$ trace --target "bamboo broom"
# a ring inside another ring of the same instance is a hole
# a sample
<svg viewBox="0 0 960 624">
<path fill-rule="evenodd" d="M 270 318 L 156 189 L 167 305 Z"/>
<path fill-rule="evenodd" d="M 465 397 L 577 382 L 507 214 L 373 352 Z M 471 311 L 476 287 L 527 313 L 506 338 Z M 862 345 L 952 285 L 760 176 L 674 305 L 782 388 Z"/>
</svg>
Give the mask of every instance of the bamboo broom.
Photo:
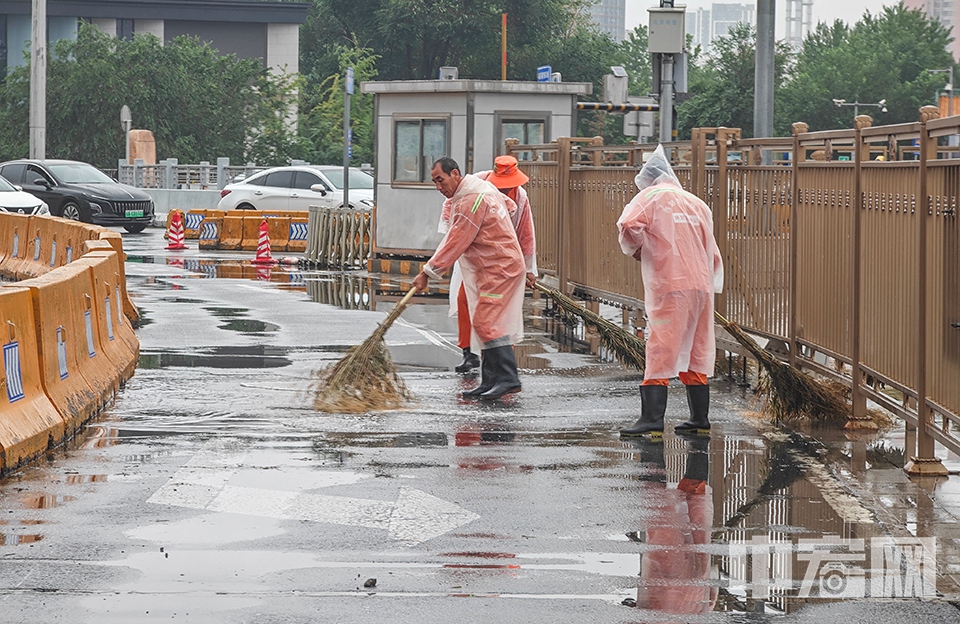
<svg viewBox="0 0 960 624">
<path fill-rule="evenodd" d="M 841 390 L 820 383 L 798 370 L 784 364 L 762 348 L 735 324 L 715 311 L 715 319 L 742 345 L 756 358 L 767 374 L 761 380 L 759 390 L 768 397 L 768 410 L 776 420 L 794 420 L 805 417 L 820 421 L 846 422 L 851 411 Z M 564 312 L 576 316 L 597 330 L 602 344 L 609 349 L 627 366 L 643 371 L 645 366 L 645 344 L 643 340 L 624 329 L 588 310 L 558 290 L 536 283 L 535 288 L 555 301 Z"/>
<path fill-rule="evenodd" d="M 411 396 L 397 372 L 384 342 L 385 333 L 405 309 L 418 289 L 414 287 L 409 290 L 372 334 L 362 344 L 350 348 L 344 357 L 336 363 L 314 373 L 315 380 L 311 388 L 314 392 L 314 410 L 326 412 L 349 413 L 360 413 L 401 407 Z"/>
<path fill-rule="evenodd" d="M 564 312 L 580 318 L 583 322 L 595 328 L 598 332 L 601 344 L 612 352 L 622 362 L 627 366 L 632 367 L 639 371 L 643 371 L 645 367 L 645 344 L 643 340 L 613 323 L 580 305 L 571 298 L 556 289 L 551 289 L 537 282 L 534 288 L 552 298 Z"/>
<path fill-rule="evenodd" d="M 717 311 L 714 317 L 730 334 L 756 358 L 766 373 L 759 385 L 760 391 L 768 396 L 768 409 L 776 420 L 794 420 L 805 417 L 820 421 L 844 422 L 850 417 L 850 409 L 843 393 L 838 389 L 819 383 L 800 371 L 780 361 L 770 353 L 763 349 L 734 323 L 728 320 Z"/>
</svg>

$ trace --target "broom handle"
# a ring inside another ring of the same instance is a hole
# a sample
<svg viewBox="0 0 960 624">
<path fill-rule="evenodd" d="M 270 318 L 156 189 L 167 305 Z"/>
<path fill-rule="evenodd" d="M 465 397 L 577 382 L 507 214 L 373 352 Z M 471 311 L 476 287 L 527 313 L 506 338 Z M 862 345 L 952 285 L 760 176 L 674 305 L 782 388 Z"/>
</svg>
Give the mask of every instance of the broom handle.
<svg viewBox="0 0 960 624">
<path fill-rule="evenodd" d="M 715 319 L 723 325 L 723 326 L 728 327 L 731 325 L 731 322 L 718 312 L 714 311 Z"/>
<path fill-rule="evenodd" d="M 391 311 L 385 319 L 382 324 L 389 327 L 404 310 L 417 291 L 417 287 L 411 287 L 408 291 L 398 303 Z"/>
</svg>

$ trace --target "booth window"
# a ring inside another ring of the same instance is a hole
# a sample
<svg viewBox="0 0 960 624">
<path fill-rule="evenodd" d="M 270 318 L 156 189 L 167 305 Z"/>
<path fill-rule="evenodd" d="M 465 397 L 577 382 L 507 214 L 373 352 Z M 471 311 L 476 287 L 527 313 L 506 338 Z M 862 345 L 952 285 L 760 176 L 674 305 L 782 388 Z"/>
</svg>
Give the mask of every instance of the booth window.
<svg viewBox="0 0 960 624">
<path fill-rule="evenodd" d="M 443 119 L 402 119 L 395 121 L 394 182 L 405 183 L 430 183 L 430 168 L 436 160 L 447 155 L 447 121 Z"/>
<path fill-rule="evenodd" d="M 514 138 L 519 140 L 521 145 L 535 145 L 544 143 L 544 136 L 545 122 L 543 119 L 531 120 L 524 120 L 504 119 L 502 122 L 502 128 L 501 145 L 505 145 L 506 138 Z"/>
</svg>

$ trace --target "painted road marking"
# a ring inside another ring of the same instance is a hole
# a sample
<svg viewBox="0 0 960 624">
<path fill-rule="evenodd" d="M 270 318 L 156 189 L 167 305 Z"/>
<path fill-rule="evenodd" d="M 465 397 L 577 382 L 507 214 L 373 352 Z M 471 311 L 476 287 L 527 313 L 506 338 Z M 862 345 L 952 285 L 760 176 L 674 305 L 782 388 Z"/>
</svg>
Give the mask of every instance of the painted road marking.
<svg viewBox="0 0 960 624">
<path fill-rule="evenodd" d="M 148 499 L 149 503 L 286 520 L 296 520 L 385 530 L 392 539 L 413 544 L 421 543 L 476 520 L 480 516 L 451 503 L 411 487 L 401 487 L 395 501 L 366 499 L 269 488 L 231 485 L 231 480 L 243 480 L 239 473 L 246 455 L 242 452 L 222 447 L 205 447 Z M 367 479 L 364 474 L 332 472 L 321 475 L 322 483 L 312 483 L 311 488 L 354 484 Z M 276 472 L 276 480 L 283 485 L 284 475 L 283 470 Z"/>
</svg>

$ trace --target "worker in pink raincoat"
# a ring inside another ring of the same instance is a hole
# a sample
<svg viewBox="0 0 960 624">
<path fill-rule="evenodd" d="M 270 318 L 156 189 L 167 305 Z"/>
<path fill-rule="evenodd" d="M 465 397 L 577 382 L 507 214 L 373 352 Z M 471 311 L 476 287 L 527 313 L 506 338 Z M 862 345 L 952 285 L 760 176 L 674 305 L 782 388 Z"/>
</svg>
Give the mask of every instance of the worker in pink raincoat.
<svg viewBox="0 0 960 624">
<path fill-rule="evenodd" d="M 471 345 L 481 352 L 481 383 L 477 388 L 461 395 L 467 398 L 495 399 L 521 390 L 513 345 L 521 340 L 523 335 L 522 307 L 525 290 L 525 266 L 522 252 L 502 194 L 495 186 L 470 174 L 462 176 L 458 165 L 452 158 L 444 157 L 434 163 L 431 176 L 438 190 L 452 201 L 450 207 L 449 229 L 434 254 L 412 283 L 421 291 L 426 289 L 429 278 L 438 279 L 459 261 L 462 279 L 472 324 Z"/>
<path fill-rule="evenodd" d="M 690 418 L 673 429 L 679 433 L 709 433 L 709 392 L 708 379 L 714 372 L 716 348 L 714 330 L 714 294 L 722 291 L 723 282 L 722 260 L 713 233 L 712 214 L 706 204 L 694 195 L 683 190 L 660 145 L 635 178 L 639 192 L 624 209 L 617 224 L 622 251 L 640 261 L 644 291 L 644 305 L 647 321 L 646 367 L 641 389 L 641 417 L 633 426 L 620 430 L 622 436 L 662 436 L 669 379 L 678 376 L 686 387 Z"/>
<path fill-rule="evenodd" d="M 475 173 L 478 178 L 492 182 L 505 196 L 505 202 L 523 254 L 526 271 L 526 282 L 531 288 L 537 279 L 536 249 L 535 232 L 531 206 L 526 192 L 523 186 L 529 179 L 518 167 L 518 162 L 516 157 L 506 155 L 495 158 L 495 170 Z M 463 361 L 453 369 L 459 373 L 465 373 L 480 366 L 479 356 L 471 350 L 471 340 L 472 328 L 465 290 L 462 286 L 462 280 L 459 264 L 455 264 L 450 281 L 450 316 L 458 316 L 458 344 L 463 354 Z M 450 209 L 453 202 L 449 199 L 444 202 L 439 229 L 445 235 L 449 227 Z"/>
<path fill-rule="evenodd" d="M 675 489 L 666 485 L 663 444 L 645 440 L 636 440 L 634 444 L 649 445 L 650 458 L 657 462 L 661 479 L 645 480 L 643 495 L 649 498 L 650 517 L 644 541 L 646 548 L 641 560 L 641 578 L 638 584 L 637 607 L 656 612 L 658 616 L 643 620 L 650 622 L 688 622 L 690 615 L 707 615 L 714 609 L 718 595 L 719 571 L 711 562 L 711 554 L 705 549 L 710 542 L 714 518 L 713 492 L 707 482 L 709 467 L 709 439 L 691 437 L 687 442 L 686 465 L 683 477 Z"/>
</svg>

